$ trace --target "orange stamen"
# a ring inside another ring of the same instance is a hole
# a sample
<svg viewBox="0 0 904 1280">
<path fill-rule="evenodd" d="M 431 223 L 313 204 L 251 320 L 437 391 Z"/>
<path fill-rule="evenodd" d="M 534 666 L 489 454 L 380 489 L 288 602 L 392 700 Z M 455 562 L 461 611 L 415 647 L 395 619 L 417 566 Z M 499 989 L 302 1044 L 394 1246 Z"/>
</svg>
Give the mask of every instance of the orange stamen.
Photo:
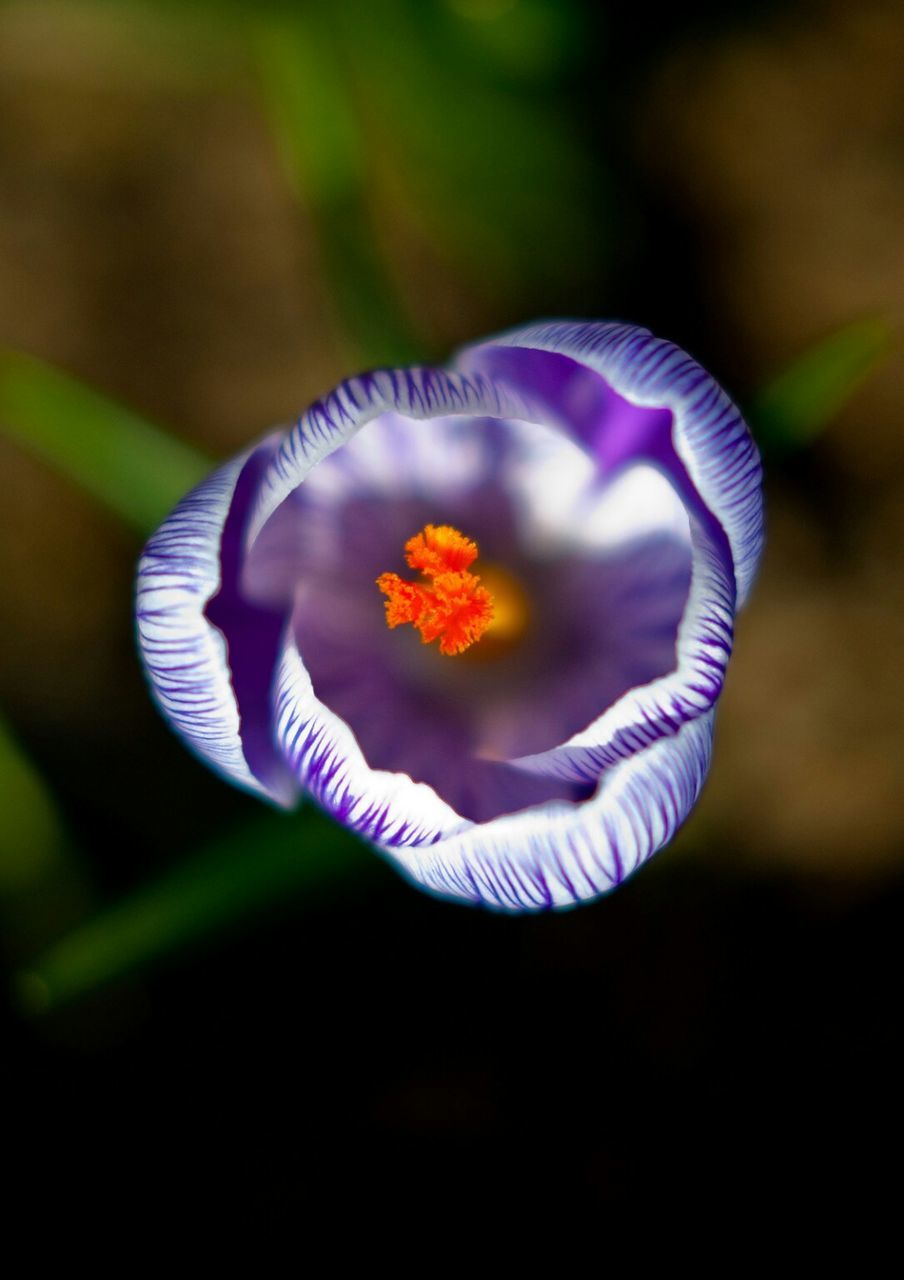
<svg viewBox="0 0 904 1280">
<path fill-rule="evenodd" d="M 493 599 L 489 591 L 479 583 L 481 578 L 467 571 L 478 555 L 477 544 L 450 526 L 427 525 L 422 532 L 409 539 L 405 546 L 406 562 L 429 580 L 429 586 L 404 580 L 394 573 L 384 573 L 377 580 L 378 587 L 387 597 L 385 608 L 387 625 L 391 628 L 410 622 L 420 633 L 424 644 L 439 639 L 439 651 L 447 656 L 461 654 L 479 639 L 493 620 Z"/>
</svg>

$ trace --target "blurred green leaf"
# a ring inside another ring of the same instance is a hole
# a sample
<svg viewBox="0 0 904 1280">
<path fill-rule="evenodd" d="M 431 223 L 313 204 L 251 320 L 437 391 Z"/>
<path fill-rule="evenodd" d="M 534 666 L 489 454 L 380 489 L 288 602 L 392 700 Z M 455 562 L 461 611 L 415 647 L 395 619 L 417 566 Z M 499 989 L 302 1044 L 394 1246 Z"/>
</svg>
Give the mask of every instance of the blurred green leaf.
<svg viewBox="0 0 904 1280">
<path fill-rule="evenodd" d="M 266 106 L 288 180 L 315 227 L 323 265 L 342 324 L 353 350 L 349 352 L 355 363 L 378 365 L 414 360 L 420 353 L 394 288 L 378 252 L 366 203 L 366 150 L 351 97 L 344 60 L 326 11 L 316 7 L 283 12 L 258 11 L 248 22 Z"/>
<path fill-rule="evenodd" d="M 583 33 L 579 10 L 573 0 L 445 0 L 445 8 L 457 22 L 459 35 L 470 56 L 480 61 L 486 61 L 494 72 L 509 75 L 520 81 L 539 81 L 551 79 L 565 72 L 580 58 Z"/>
<path fill-rule="evenodd" d="M 421 4 L 416 0 L 383 0 L 379 6 L 364 0 L 346 0 L 329 8 L 359 99 L 369 105 L 362 123 L 390 217 L 403 204 L 423 235 L 490 297 L 502 290 L 519 296 L 534 287 L 547 299 L 572 299 L 594 273 L 607 253 L 608 207 L 599 175 L 603 165 L 597 153 L 590 159 L 582 118 L 550 86 L 504 82 L 492 64 L 476 57 L 464 22 L 446 6 Z M 571 48 L 585 52 L 579 8 L 563 3 L 559 17 L 571 31 Z M 504 11 L 498 16 L 500 40 L 514 39 L 513 15 Z M 562 66 L 563 77 L 577 72 L 576 66 Z M 562 63 L 570 59 L 563 46 Z"/>
<path fill-rule="evenodd" d="M 17 976 L 17 989 L 22 1006 L 31 1013 L 41 1013 L 58 1007 L 130 973 L 298 891 L 319 889 L 353 869 L 358 876 L 376 868 L 379 861 L 345 830 L 314 809 L 305 809 L 297 816 L 271 815 L 216 841 L 59 940 Z"/>
<path fill-rule="evenodd" d="M 257 18 L 252 27 L 263 86 L 266 92 L 277 139 L 283 150 L 284 167 L 297 191 L 321 205 L 343 200 L 361 187 L 363 166 L 362 144 L 353 111 L 346 92 L 341 64 L 317 12 L 286 14 Z"/>
<path fill-rule="evenodd" d="M 5 350 L 0 353 L 0 430 L 56 469 L 144 535 L 156 527 L 176 502 L 210 470 L 211 462 L 200 453 L 75 378 L 29 355 Z"/>
<path fill-rule="evenodd" d="M 4 721 L 0 717 L 0 918 L 3 924 L 3 949 L 15 955 L 29 954 L 83 915 L 92 898 L 83 868 L 69 840 L 48 787 Z"/>
<path fill-rule="evenodd" d="M 0 718 L 0 894 L 5 894 L 28 883 L 50 863 L 54 861 L 57 849 L 64 843 L 63 830 L 52 798 L 42 779 Z"/>
<path fill-rule="evenodd" d="M 785 453 L 807 445 L 829 424 L 860 385 L 891 351 L 894 333 L 887 319 L 873 317 L 856 321 L 831 335 L 809 350 L 763 389 L 750 407 L 750 416 L 758 441 L 768 452 Z"/>
</svg>

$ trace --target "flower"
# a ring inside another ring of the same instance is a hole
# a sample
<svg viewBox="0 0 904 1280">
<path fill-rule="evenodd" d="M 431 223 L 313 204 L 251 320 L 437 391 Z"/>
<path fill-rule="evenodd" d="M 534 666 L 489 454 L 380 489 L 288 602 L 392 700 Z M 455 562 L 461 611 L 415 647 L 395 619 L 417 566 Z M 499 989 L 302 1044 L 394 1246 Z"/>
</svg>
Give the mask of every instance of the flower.
<svg viewBox="0 0 904 1280">
<path fill-rule="evenodd" d="M 445 369 L 382 370 L 351 378 L 305 412 L 296 424 L 222 466 L 181 502 L 148 543 L 140 562 L 137 590 L 138 641 L 153 693 L 166 718 L 194 752 L 233 782 L 286 807 L 305 794 L 372 843 L 417 884 L 442 896 L 516 911 L 575 904 L 613 888 L 671 838 L 696 801 L 710 763 L 714 711 L 731 653 L 735 612 L 749 591 L 763 541 L 761 471 L 757 451 L 738 411 L 711 377 L 679 348 L 629 324 L 561 321 L 528 326 L 469 346 Z"/>
</svg>

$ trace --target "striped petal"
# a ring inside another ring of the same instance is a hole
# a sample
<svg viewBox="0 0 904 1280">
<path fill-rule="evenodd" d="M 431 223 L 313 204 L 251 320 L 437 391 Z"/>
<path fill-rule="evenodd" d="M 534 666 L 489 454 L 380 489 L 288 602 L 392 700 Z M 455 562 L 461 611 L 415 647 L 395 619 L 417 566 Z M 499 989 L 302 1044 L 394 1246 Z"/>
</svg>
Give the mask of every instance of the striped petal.
<svg viewBox="0 0 904 1280">
<path fill-rule="evenodd" d="M 615 887 L 671 839 L 696 802 L 710 765 L 714 712 L 710 712 L 684 725 L 674 737 L 666 738 L 604 772 L 594 797 L 580 805 L 555 804 L 478 824 L 424 847 L 384 848 L 384 853 L 420 887 L 441 896 L 512 912 L 568 907 L 595 898 Z"/>
<path fill-rule="evenodd" d="M 282 441 L 264 475 L 249 528 L 249 544 L 253 544 L 268 519 L 319 462 L 353 437 L 364 425 L 384 413 L 394 412 L 417 421 L 447 415 L 459 415 L 522 418 L 528 421 L 543 421 L 543 414 L 513 387 L 496 383 L 481 374 L 418 368 L 401 370 L 382 370 L 351 378 L 308 409 Z"/>
<path fill-rule="evenodd" d="M 763 542 L 762 476 L 758 454 L 739 412 L 710 376 L 680 349 L 630 325 L 557 322 L 513 331 L 461 352 L 457 362 L 469 372 L 494 378 L 498 383 L 517 382 L 520 394 L 540 403 L 596 457 L 603 477 L 610 481 L 621 469 L 646 460 L 666 473 L 685 503 L 690 523 L 693 558 L 692 586 L 679 633 L 676 671 L 628 693 L 567 743 L 517 762 L 528 770 L 587 782 L 618 761 L 675 732 L 716 704 L 732 649 L 734 611 L 749 590 Z M 625 405 L 654 411 L 648 416 L 626 414 Z"/>
<path fill-rule="evenodd" d="M 671 443 L 693 486 L 687 497 L 697 495 L 725 532 L 731 552 L 739 607 L 746 600 L 757 568 L 763 542 L 762 470 L 758 452 L 738 409 L 710 375 L 680 348 L 636 326 L 616 323 L 555 321 L 518 328 L 463 350 L 455 364 L 473 376 L 479 374 L 504 382 L 517 377 L 520 396 L 550 400 L 549 378 L 558 376 L 553 394 L 561 397 L 566 370 L 550 375 L 537 361 L 523 360 L 511 366 L 505 359 L 511 352 L 547 351 L 597 373 L 608 387 L 633 405 L 668 409 L 672 415 Z M 609 431 L 603 423 L 595 451 L 609 470 L 658 444 Z"/>
<path fill-rule="evenodd" d="M 207 618 L 206 610 L 227 584 L 224 572 L 224 547 L 228 524 L 241 524 L 241 489 L 256 488 L 254 471 L 272 451 L 272 444 L 239 456 L 219 468 L 181 501 L 147 544 L 139 562 L 136 598 L 138 644 L 151 690 L 165 717 L 198 756 L 234 783 L 278 803 L 289 804 L 296 790 L 275 755 L 273 768 L 251 768 L 247 741 L 250 722 L 270 719 L 266 688 L 257 717 L 250 711 L 242 716 L 230 662 L 230 647 L 222 629 Z M 261 619 L 259 613 L 249 619 L 252 629 Z"/>
<path fill-rule="evenodd" d="M 292 636 L 287 639 L 274 690 L 274 701 L 277 738 L 295 778 L 331 815 L 363 836 L 387 848 L 427 845 L 469 825 L 427 785 L 415 782 L 406 774 L 373 769 L 368 765 L 349 726 L 314 696 L 312 683 Z"/>
</svg>

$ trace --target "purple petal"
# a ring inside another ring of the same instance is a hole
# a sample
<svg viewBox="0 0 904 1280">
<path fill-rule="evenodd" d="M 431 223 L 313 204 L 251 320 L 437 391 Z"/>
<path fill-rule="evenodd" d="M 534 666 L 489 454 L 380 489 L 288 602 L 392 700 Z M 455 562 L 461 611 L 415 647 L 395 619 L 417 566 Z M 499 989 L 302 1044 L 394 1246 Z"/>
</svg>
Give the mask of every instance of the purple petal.
<svg viewBox="0 0 904 1280">
<path fill-rule="evenodd" d="M 529 421 L 543 421 L 517 389 L 502 383 L 497 384 L 476 371 L 472 374 L 428 368 L 414 368 L 402 370 L 380 370 L 349 379 L 308 409 L 284 438 L 264 476 L 249 529 L 249 540 L 252 544 L 274 511 L 321 461 L 354 436 L 365 424 L 390 411 L 417 420 L 456 415 L 524 418 Z"/>
<path fill-rule="evenodd" d="M 236 784 L 283 804 L 290 803 L 296 790 L 271 744 L 268 758 L 264 739 L 273 742 L 269 722 L 269 677 L 275 652 L 267 669 L 265 651 L 272 639 L 272 622 L 255 609 L 246 614 L 236 598 L 235 581 L 244 521 L 262 454 L 269 455 L 272 445 L 241 456 L 220 467 L 183 499 L 146 545 L 139 564 L 136 603 L 139 648 L 153 693 L 166 718 L 197 754 Z M 214 626 L 205 613 L 209 606 L 220 622 L 231 619 L 231 627 Z M 229 667 L 232 658 L 238 658 L 236 675 Z"/>
<path fill-rule="evenodd" d="M 291 635 L 287 640 L 274 691 L 275 720 L 278 740 L 295 777 L 332 815 L 367 838 L 392 847 L 408 844 L 426 845 L 468 825 L 427 786 L 413 781 L 404 774 L 373 770 L 365 760 L 350 728 L 316 698 L 308 675 Z"/>
<path fill-rule="evenodd" d="M 674 737 L 663 739 L 605 772 L 593 798 L 581 805 L 553 804 L 469 827 L 426 846 L 384 847 L 384 852 L 421 887 L 439 895 L 509 911 L 523 911 L 575 905 L 611 890 L 671 839 L 695 803 L 708 771 L 712 744 L 713 711 L 685 725 Z"/>
<path fill-rule="evenodd" d="M 714 707 L 721 692 L 733 642 L 734 582 L 726 570 L 725 558 L 699 521 L 691 520 L 694 556 L 691 587 L 678 635 L 676 668 L 670 673 L 628 691 L 583 731 L 548 751 L 522 757 L 514 763 L 531 771 L 576 781 L 592 781 L 611 765 L 644 749 L 658 739 L 673 734 Z"/>
<path fill-rule="evenodd" d="M 522 327 L 463 350 L 456 363 L 463 369 L 501 381 L 516 380 L 522 393 L 563 405 L 575 430 L 595 451 L 606 471 L 644 454 L 661 459 L 663 446 L 672 445 L 701 500 L 725 532 L 732 554 L 739 606 L 747 597 L 763 546 L 762 471 L 758 453 L 739 411 L 715 381 L 685 351 L 637 326 L 616 323 L 557 321 Z M 649 430 L 651 424 L 613 410 L 612 393 L 635 410 L 669 410 L 675 419 L 669 440 L 663 441 L 660 432 Z M 521 353 L 548 352 L 574 362 L 569 367 L 556 362 L 546 365 Z M 581 377 L 582 367 L 599 375 L 604 384 L 594 387 Z"/>
<path fill-rule="evenodd" d="M 761 470 L 758 455 L 740 415 L 715 382 L 682 351 L 633 326 L 560 322 L 516 331 L 465 350 L 458 359 L 463 368 L 503 382 L 516 381 L 523 396 L 542 405 L 596 457 L 604 484 L 625 467 L 645 460 L 667 474 L 687 507 L 694 555 L 692 587 L 678 639 L 678 662 L 675 672 L 629 692 L 583 732 L 555 749 L 521 758 L 518 763 L 529 770 L 589 782 L 616 761 L 675 731 L 713 706 L 720 693 L 733 641 L 733 619 L 739 596 L 749 588 L 762 545 Z"/>
</svg>

